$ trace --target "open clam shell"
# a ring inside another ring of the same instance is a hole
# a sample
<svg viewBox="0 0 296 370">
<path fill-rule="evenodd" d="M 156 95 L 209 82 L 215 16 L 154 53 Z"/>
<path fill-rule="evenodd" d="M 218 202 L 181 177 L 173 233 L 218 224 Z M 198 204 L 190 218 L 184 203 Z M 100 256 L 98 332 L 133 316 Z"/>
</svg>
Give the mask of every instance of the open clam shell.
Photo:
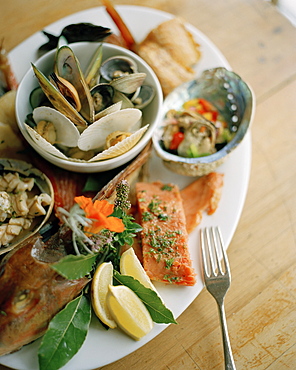
<svg viewBox="0 0 296 370">
<path fill-rule="evenodd" d="M 130 108 L 134 108 L 134 104 L 133 103 L 126 95 L 122 93 L 117 90 L 116 89 L 113 98 L 113 102 L 116 103 L 121 102 L 122 106 L 122 109 Z"/>
<path fill-rule="evenodd" d="M 132 104 L 133 102 L 135 108 L 142 109 L 148 105 L 153 99 L 155 95 L 156 91 L 155 90 L 152 86 L 148 85 L 142 85 L 139 90 L 139 93 L 133 98 L 132 99 Z"/>
<path fill-rule="evenodd" d="M 90 91 L 93 101 L 95 114 L 96 114 L 107 108 L 109 106 L 113 104 L 114 88 L 109 84 L 105 83 L 101 83 L 93 87 Z"/>
<path fill-rule="evenodd" d="M 115 79 L 110 82 L 110 85 L 115 89 L 125 94 L 132 94 L 136 92 L 138 88 L 142 85 L 146 77 L 146 73 L 142 73 L 138 72 L 140 73 L 136 73 L 129 75 L 120 77 Z"/>
<path fill-rule="evenodd" d="M 30 121 L 32 110 L 28 96 L 38 85 L 40 80 L 35 78 L 35 71 L 40 76 L 42 73 L 43 77 L 41 82 L 46 84 L 45 90 L 50 97 L 57 89 L 49 82 L 48 77 L 54 71 L 53 67 L 55 63 L 56 50 L 51 51 L 35 62 L 36 69 L 30 68 L 22 80 L 18 89 L 16 101 L 17 113 L 17 121 L 22 134 L 31 146 L 44 158 L 51 163 L 71 171 L 86 173 L 100 172 L 116 168 L 128 162 L 143 149 L 151 137 L 153 131 L 160 116 L 160 112 L 162 101 L 162 94 L 160 84 L 151 68 L 140 58 L 135 54 L 125 49 L 115 45 L 104 43 L 102 47 L 104 61 L 111 57 L 124 56 L 130 57 L 138 67 L 138 71 L 146 74 L 145 84 L 146 83 L 155 87 L 156 94 L 149 107 L 143 110 L 143 117 L 139 120 L 149 124 L 149 128 L 138 143 L 129 151 L 117 157 L 104 161 L 99 161 L 87 162 L 90 158 L 74 154 L 75 158 L 72 157 L 72 153 L 77 147 L 71 148 L 64 146 L 57 145 L 55 150 L 53 145 L 49 145 L 44 140 L 41 145 L 41 138 L 32 131 L 33 124 Z M 87 71 L 90 61 L 94 55 L 100 59 L 100 53 L 96 54 L 99 44 L 97 43 L 80 42 L 71 44 L 71 48 L 80 62 L 82 71 Z M 126 100 L 122 101 L 115 96 L 113 100 L 112 105 L 99 113 L 95 118 L 94 123 L 104 116 L 110 113 L 109 108 L 113 111 L 118 109 L 119 105 L 121 110 L 134 107 L 133 103 L 123 94 Z M 89 128 L 93 124 L 88 122 L 76 111 L 77 120 L 70 119 L 77 127 L 80 133 L 85 129 Z M 62 102 L 68 105 L 70 110 L 69 102 L 60 94 Z M 100 64 L 100 60 L 95 60 L 95 64 L 94 73 Z M 51 103 L 56 109 L 61 108 L 54 106 L 56 95 Z M 98 150 L 94 150 L 94 155 L 98 154 Z M 43 144 L 48 146 L 45 150 Z M 116 127 L 116 130 L 121 130 L 121 128 Z M 31 131 L 30 129 L 26 123 L 31 126 Z M 96 84 L 99 82 L 94 78 Z M 74 107 L 71 108 L 75 111 Z"/>
<path fill-rule="evenodd" d="M 109 82 L 113 80 L 115 78 L 120 77 L 118 76 L 129 75 L 138 72 L 138 68 L 137 65 L 134 60 L 126 56 L 112 56 L 104 61 L 101 66 L 100 69 L 100 73 L 104 80 L 108 81 Z"/>
<path fill-rule="evenodd" d="M 213 171 L 224 162 L 230 153 L 238 146 L 245 136 L 253 120 L 255 109 L 255 98 L 252 90 L 248 84 L 244 81 L 237 74 L 222 67 L 218 67 L 204 71 L 200 77 L 196 79 L 183 84 L 177 88 L 166 97 L 163 107 L 163 122 L 164 122 L 166 114 L 170 109 L 182 110 L 182 105 L 187 101 L 194 98 L 204 98 L 213 104 L 224 118 L 228 125 L 229 131 L 234 134 L 232 139 L 223 148 L 212 154 L 203 157 L 193 158 L 186 158 L 167 152 L 164 148 L 162 143 L 163 139 L 164 125 L 159 125 L 153 135 L 153 142 L 157 155 L 162 159 L 165 166 L 176 173 L 188 176 L 202 176 Z"/>
<path fill-rule="evenodd" d="M 122 101 L 119 101 L 111 105 L 103 110 L 99 112 L 95 115 L 95 121 L 96 121 L 105 116 L 114 112 L 115 112 L 119 111 L 122 107 Z"/>
<path fill-rule="evenodd" d="M 117 131 L 132 132 L 134 128 L 142 117 L 142 113 L 140 110 L 133 108 L 128 108 L 115 112 L 103 117 L 91 125 L 83 131 L 78 141 L 78 145 L 79 149 L 87 151 L 88 150 L 96 149 L 97 150 L 103 150 L 105 144 L 106 138 L 111 132 Z"/>
<path fill-rule="evenodd" d="M 47 176 L 39 170 L 28 163 L 20 160 L 11 159 L 5 158 L 0 158 L 0 177 L 4 176 L 5 174 L 16 173 L 18 174 L 20 179 L 26 180 L 32 178 L 34 179 L 34 186 L 29 192 L 28 196 L 31 197 L 44 193 L 48 194 L 51 200 L 49 205 L 45 206 L 46 214 L 38 216 L 34 218 L 29 228 L 21 231 L 18 235 L 16 235 L 12 241 L 5 245 L 0 247 L 0 255 L 7 252 L 15 247 L 20 243 L 35 233 L 43 226 L 50 216 L 53 209 L 54 203 L 54 191 L 51 183 Z"/>
<path fill-rule="evenodd" d="M 34 109 L 33 114 L 33 118 L 36 124 L 40 121 L 44 120 L 50 122 L 52 122 L 55 128 L 56 134 L 56 143 L 70 147 L 76 147 L 80 135 L 79 131 L 75 125 L 65 116 L 55 109 L 46 106 L 42 106 Z"/>
<path fill-rule="evenodd" d="M 88 161 L 90 162 L 109 159 L 116 157 L 125 153 L 131 149 L 141 138 L 144 134 L 148 128 L 149 125 L 146 125 L 130 135 L 130 136 L 125 138 L 123 141 L 119 142 L 115 145 L 114 145 L 93 157 Z"/>
<path fill-rule="evenodd" d="M 51 144 L 45 139 L 36 131 L 31 127 L 29 125 L 25 124 L 25 128 L 26 128 L 33 142 L 39 147 L 41 151 L 44 151 L 49 154 L 62 159 L 67 159 L 69 158 L 53 145 Z"/>
</svg>

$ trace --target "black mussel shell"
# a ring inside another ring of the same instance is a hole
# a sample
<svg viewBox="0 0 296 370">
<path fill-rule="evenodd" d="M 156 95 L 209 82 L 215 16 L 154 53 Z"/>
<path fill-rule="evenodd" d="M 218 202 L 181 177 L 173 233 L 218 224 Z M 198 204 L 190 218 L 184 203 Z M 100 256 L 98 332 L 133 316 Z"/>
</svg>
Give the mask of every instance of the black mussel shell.
<svg viewBox="0 0 296 370">
<path fill-rule="evenodd" d="M 58 44 L 60 37 L 64 37 L 68 43 L 89 41 L 87 42 L 101 42 L 107 37 L 112 34 L 111 29 L 89 23 L 78 23 L 76 24 L 71 24 L 63 28 L 62 33 L 58 36 L 53 35 L 45 31 L 42 31 L 44 35 L 48 37 L 48 42 L 40 46 L 38 50 L 39 54 L 42 54 L 46 52 L 56 48 Z"/>
</svg>

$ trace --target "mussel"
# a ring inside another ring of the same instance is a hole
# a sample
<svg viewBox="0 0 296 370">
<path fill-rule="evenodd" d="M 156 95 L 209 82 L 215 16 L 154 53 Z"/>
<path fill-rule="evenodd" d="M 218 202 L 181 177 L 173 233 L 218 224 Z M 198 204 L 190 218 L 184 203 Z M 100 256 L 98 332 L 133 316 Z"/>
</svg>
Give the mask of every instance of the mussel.
<svg viewBox="0 0 296 370">
<path fill-rule="evenodd" d="M 143 85 L 147 74 L 138 71 L 137 63 L 129 57 L 113 56 L 102 63 L 103 57 L 101 43 L 93 56 L 84 75 L 79 61 L 68 44 L 58 48 L 55 57 L 53 71 L 48 78 L 33 65 L 34 72 L 44 93 L 53 107 L 37 107 L 34 103 L 33 119 L 36 125 L 25 125 L 34 143 L 50 154 L 71 161 L 96 161 L 121 155 L 135 145 L 140 139 L 147 129 L 148 125 L 141 128 L 141 110 L 151 102 L 155 93 L 153 88 Z M 106 148 L 106 137 L 116 131 L 120 131 L 125 133 L 112 148 Z M 118 144 L 120 148 L 117 152 Z M 104 155 L 100 152 L 104 151 Z"/>
</svg>

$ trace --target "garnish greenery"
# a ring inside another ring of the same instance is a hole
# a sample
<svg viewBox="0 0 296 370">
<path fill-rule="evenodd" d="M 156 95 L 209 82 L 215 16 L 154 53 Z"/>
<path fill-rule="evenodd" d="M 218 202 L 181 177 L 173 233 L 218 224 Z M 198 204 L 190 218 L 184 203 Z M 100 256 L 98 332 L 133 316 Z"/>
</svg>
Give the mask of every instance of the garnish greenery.
<svg viewBox="0 0 296 370">
<path fill-rule="evenodd" d="M 85 295 L 80 295 L 75 299 L 68 303 L 66 307 L 57 314 L 50 322 L 48 329 L 43 338 L 38 352 L 39 368 L 43 370 L 57 370 L 68 362 L 79 350 L 84 342 L 88 331 L 91 318 L 91 307 L 89 299 Z"/>
<path fill-rule="evenodd" d="M 119 283 L 127 286 L 134 291 L 146 306 L 150 314 L 153 321 L 157 323 L 164 323 L 168 324 L 173 323 L 177 323 L 174 318 L 172 312 L 165 306 L 160 298 L 155 291 L 144 286 L 137 280 L 130 276 L 122 275 L 116 271 L 114 271 L 114 279 Z"/>
<path fill-rule="evenodd" d="M 53 264 L 52 268 L 65 278 L 72 280 L 82 278 L 86 276 L 91 280 L 96 269 L 101 263 L 111 261 L 114 268 L 114 284 L 126 285 L 136 293 L 146 306 L 154 322 L 167 324 L 176 322 L 171 311 L 166 307 L 156 292 L 144 286 L 137 280 L 130 276 L 121 275 L 119 271 L 121 247 L 125 245 L 132 246 L 135 235 L 143 229 L 135 222 L 133 217 L 128 212 L 131 206 L 128 200 L 129 188 L 128 182 L 124 180 L 116 187 L 116 197 L 114 205 L 105 200 L 94 202 L 89 198 L 83 196 L 75 198 L 76 203 L 69 212 L 59 207 L 59 211 L 63 216 L 64 222 L 72 232 L 74 254 L 70 254 Z M 90 290 L 87 286 L 81 295 L 72 301 L 52 319 L 44 336 L 38 353 L 40 370 L 55 370 L 65 365 L 82 346 L 87 334 L 91 317 L 91 305 L 88 295 Z"/>
</svg>

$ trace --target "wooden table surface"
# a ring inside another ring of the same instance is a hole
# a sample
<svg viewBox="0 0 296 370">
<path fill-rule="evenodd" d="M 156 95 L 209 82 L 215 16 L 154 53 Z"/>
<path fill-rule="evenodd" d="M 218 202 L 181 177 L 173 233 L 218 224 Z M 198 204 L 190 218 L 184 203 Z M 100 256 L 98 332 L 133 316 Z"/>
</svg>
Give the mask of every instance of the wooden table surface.
<svg viewBox="0 0 296 370">
<path fill-rule="evenodd" d="M 226 308 L 229 330 L 237 369 L 296 369 L 296 170 L 296 29 L 269 2 L 261 0 L 211 0 L 114 0 L 113 4 L 129 4 L 149 6 L 181 16 L 208 36 L 223 53 L 234 70 L 250 83 L 255 93 L 257 101 L 256 115 L 252 128 L 252 170 L 245 204 L 239 224 L 228 250 L 232 273 L 232 286 L 226 297 Z M 179 325 L 171 325 L 151 342 L 121 360 L 101 368 L 105 370 L 198 369 L 207 370 L 224 368 L 220 329 L 215 301 L 204 289 L 190 306 L 178 319 Z M 6 47 L 9 51 L 30 35 L 62 17 L 77 11 L 101 5 L 98 0 L 48 0 L 18 0 L 8 1 L 0 0 L 0 39 L 4 38 Z M 0 364 L 0 370 L 8 369 Z"/>
</svg>

